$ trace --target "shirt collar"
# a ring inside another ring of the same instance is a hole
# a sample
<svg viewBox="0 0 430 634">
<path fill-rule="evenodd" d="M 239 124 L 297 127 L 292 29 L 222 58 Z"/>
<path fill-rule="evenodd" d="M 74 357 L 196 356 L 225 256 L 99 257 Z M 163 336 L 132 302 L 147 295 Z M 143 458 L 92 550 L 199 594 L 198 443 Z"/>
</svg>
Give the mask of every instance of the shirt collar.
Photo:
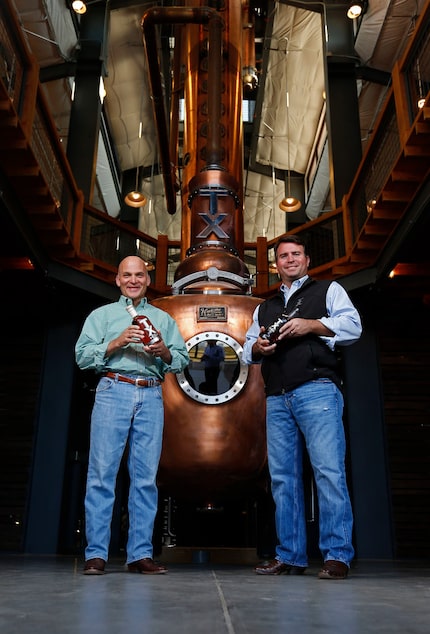
<svg viewBox="0 0 430 634">
<path fill-rule="evenodd" d="M 122 295 L 121 295 L 119 300 L 122 304 L 126 305 L 129 303 L 130 299 Z M 148 301 L 145 295 L 140 301 L 138 305 L 138 307 L 145 306 L 148 302 Z"/>
<path fill-rule="evenodd" d="M 306 274 L 306 275 L 298 279 L 293 281 L 290 288 L 283 283 L 282 283 L 280 287 L 280 291 L 287 297 L 288 296 L 294 291 L 298 290 L 304 283 L 308 278 L 310 276 Z"/>
</svg>

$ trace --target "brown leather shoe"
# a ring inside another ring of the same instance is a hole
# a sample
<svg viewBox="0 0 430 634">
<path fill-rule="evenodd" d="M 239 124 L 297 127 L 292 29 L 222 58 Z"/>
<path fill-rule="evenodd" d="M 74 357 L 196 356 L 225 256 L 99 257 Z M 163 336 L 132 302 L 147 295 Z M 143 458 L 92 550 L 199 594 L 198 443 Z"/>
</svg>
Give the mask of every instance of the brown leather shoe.
<svg viewBox="0 0 430 634">
<path fill-rule="evenodd" d="M 328 560 L 324 562 L 323 567 L 318 574 L 319 579 L 329 579 L 336 580 L 345 579 L 348 574 L 348 567 L 345 563 L 338 561 L 332 560 Z"/>
<path fill-rule="evenodd" d="M 86 561 L 83 572 L 84 575 L 101 575 L 105 574 L 105 561 L 100 558 L 93 558 Z"/>
<path fill-rule="evenodd" d="M 148 574 L 163 574 L 167 573 L 167 568 L 161 564 L 157 564 L 150 558 L 144 558 L 129 564 L 128 565 L 128 571 L 133 573 Z"/>
<path fill-rule="evenodd" d="M 270 561 L 263 563 L 255 567 L 255 573 L 262 575 L 279 575 L 283 574 L 300 575 L 304 574 L 306 567 L 302 567 L 286 564 L 275 559 Z"/>
</svg>

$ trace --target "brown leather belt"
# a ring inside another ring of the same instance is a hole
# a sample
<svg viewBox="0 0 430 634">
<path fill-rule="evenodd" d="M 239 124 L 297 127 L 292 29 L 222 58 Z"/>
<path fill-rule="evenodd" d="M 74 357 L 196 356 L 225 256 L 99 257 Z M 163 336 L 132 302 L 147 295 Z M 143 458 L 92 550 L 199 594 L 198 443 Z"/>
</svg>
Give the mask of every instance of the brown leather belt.
<svg viewBox="0 0 430 634">
<path fill-rule="evenodd" d="M 148 378 L 144 379 L 140 378 L 133 379 L 113 372 L 108 372 L 102 375 L 120 382 L 124 382 L 129 383 L 138 387 L 154 387 L 160 385 L 161 381 L 157 378 Z"/>
</svg>

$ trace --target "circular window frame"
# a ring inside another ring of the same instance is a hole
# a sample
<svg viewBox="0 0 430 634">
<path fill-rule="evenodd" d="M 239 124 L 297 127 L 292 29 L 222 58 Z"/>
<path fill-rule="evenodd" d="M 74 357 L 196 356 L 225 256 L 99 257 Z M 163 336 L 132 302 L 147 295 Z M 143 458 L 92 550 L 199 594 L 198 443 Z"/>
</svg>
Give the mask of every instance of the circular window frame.
<svg viewBox="0 0 430 634">
<path fill-rule="evenodd" d="M 249 369 L 249 365 L 242 363 L 242 358 L 243 348 L 239 342 L 229 335 L 218 331 L 205 331 L 192 337 L 186 341 L 186 346 L 188 352 L 197 344 L 211 340 L 215 340 L 231 347 L 237 355 L 240 369 L 239 374 L 234 384 L 225 392 L 215 395 L 202 394 L 192 387 L 187 378 L 184 371 L 175 375 L 181 389 L 188 397 L 197 402 L 206 405 L 219 405 L 230 401 L 234 398 L 244 389 L 247 380 Z"/>
</svg>

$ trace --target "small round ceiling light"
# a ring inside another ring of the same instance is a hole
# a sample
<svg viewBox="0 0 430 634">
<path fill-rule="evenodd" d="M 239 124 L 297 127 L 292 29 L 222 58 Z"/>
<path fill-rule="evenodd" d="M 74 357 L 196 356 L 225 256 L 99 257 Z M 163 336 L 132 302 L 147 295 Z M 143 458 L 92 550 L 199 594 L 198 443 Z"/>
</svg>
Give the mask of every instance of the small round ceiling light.
<svg viewBox="0 0 430 634">
<path fill-rule="evenodd" d="M 367 8 L 367 3 L 363 0 L 352 0 L 347 10 L 347 14 L 348 18 L 354 20 L 360 17 L 364 13 Z"/>
<path fill-rule="evenodd" d="M 85 14 L 87 10 L 87 7 L 85 3 L 81 0 L 73 0 L 72 5 L 73 10 L 78 14 L 81 15 Z"/>
</svg>

